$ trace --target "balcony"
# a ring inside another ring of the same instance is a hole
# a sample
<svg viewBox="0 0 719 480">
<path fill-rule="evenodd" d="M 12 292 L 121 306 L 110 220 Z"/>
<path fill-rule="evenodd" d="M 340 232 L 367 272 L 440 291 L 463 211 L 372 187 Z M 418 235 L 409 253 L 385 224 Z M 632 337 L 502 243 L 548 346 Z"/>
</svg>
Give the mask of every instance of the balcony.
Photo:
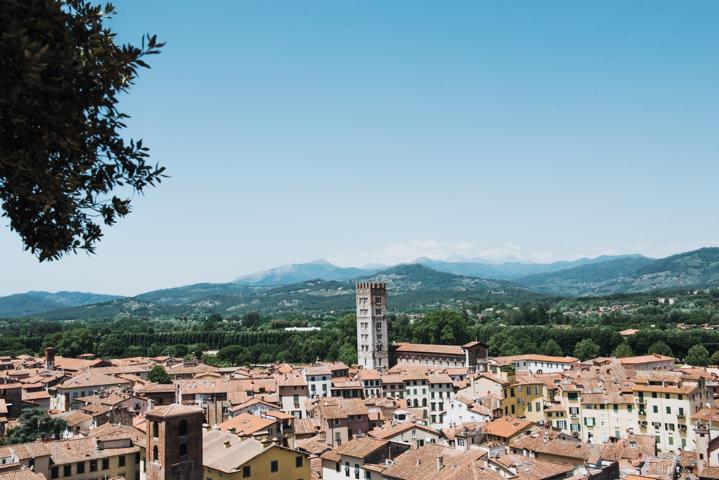
<svg viewBox="0 0 719 480">
<path fill-rule="evenodd" d="M 639 409 L 641 410 L 638 410 L 638 415 L 641 416 L 646 416 L 646 412 L 647 411 Z"/>
</svg>

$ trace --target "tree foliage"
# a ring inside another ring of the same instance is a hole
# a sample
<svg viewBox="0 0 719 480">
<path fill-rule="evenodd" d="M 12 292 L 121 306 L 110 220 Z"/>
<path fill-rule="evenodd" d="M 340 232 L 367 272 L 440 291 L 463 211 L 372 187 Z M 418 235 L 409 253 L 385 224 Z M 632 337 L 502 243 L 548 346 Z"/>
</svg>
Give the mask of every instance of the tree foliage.
<svg viewBox="0 0 719 480">
<path fill-rule="evenodd" d="M 24 409 L 18 420 L 18 424 L 10 433 L 7 439 L 8 443 L 14 444 L 32 442 L 39 439 L 59 439 L 61 435 L 67 428 L 67 423 L 63 420 L 56 417 L 52 417 L 42 408 Z"/>
<path fill-rule="evenodd" d="M 66 253 L 80 249 L 92 253 L 102 234 L 102 225 L 109 226 L 130 212 L 130 194 L 160 183 L 165 167 L 147 164 L 148 150 L 141 141 L 125 140 L 121 134 L 128 116 L 117 110 L 118 95 L 128 90 L 137 77 L 140 68 L 150 68 L 145 61 L 147 56 L 157 54 L 163 45 L 153 36 L 143 37 L 141 47 L 115 44 L 115 35 L 106 25 L 114 10 L 112 5 L 103 6 L 84 0 L 25 0 L 1 2 L 0 23 L 3 27 L 0 52 L 0 198 L 3 215 L 10 219 L 10 228 L 19 234 L 26 249 L 31 251 L 40 261 L 57 259 Z"/>
<path fill-rule="evenodd" d="M 689 365 L 705 367 L 709 364 L 710 358 L 708 350 L 701 344 L 697 344 L 690 347 L 686 356 L 685 361 Z"/>
<path fill-rule="evenodd" d="M 545 355 L 552 356 L 562 356 L 563 352 L 560 345 L 553 339 L 549 339 L 541 345 L 541 353 Z"/>
<path fill-rule="evenodd" d="M 600 351 L 600 346 L 595 343 L 591 338 L 587 338 L 577 343 L 574 350 L 574 356 L 578 358 L 582 361 L 597 357 Z"/>
<path fill-rule="evenodd" d="M 655 354 L 667 356 L 672 356 L 674 355 L 671 348 L 663 341 L 659 340 L 650 345 L 646 352 L 649 354 Z"/>
<path fill-rule="evenodd" d="M 171 384 L 172 380 L 170 376 L 162 365 L 156 365 L 148 372 L 148 380 L 155 383 L 164 384 Z"/>
<path fill-rule="evenodd" d="M 459 312 L 452 310 L 436 310 L 428 313 L 416 321 L 412 326 L 412 333 L 417 342 L 431 344 L 463 344 L 469 342 L 467 323 L 467 318 Z"/>
<path fill-rule="evenodd" d="M 612 356 L 619 358 L 629 357 L 634 356 L 634 352 L 628 344 L 622 343 L 615 348 L 612 353 Z"/>
</svg>

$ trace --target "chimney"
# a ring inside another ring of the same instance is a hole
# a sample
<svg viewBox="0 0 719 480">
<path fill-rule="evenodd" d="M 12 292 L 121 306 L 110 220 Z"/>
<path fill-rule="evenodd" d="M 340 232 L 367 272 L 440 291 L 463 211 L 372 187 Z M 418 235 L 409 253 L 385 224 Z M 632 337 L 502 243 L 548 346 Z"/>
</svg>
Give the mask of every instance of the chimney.
<svg viewBox="0 0 719 480">
<path fill-rule="evenodd" d="M 48 346 L 50 347 L 45 348 L 45 369 L 50 371 L 54 370 L 55 366 L 55 349 L 56 348 Z"/>
<path fill-rule="evenodd" d="M 231 442 L 229 441 L 225 441 L 224 444 L 225 448 L 230 448 L 231 444 Z"/>
<path fill-rule="evenodd" d="M 441 470 L 444 466 L 443 456 L 441 455 L 439 456 L 437 456 L 436 461 L 437 471 Z"/>
</svg>

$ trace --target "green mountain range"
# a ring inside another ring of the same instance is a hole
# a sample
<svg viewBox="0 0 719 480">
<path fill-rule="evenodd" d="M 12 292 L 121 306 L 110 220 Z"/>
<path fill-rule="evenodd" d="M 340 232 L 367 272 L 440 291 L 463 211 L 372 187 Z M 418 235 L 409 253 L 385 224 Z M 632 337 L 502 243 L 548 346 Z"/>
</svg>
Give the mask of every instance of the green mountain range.
<svg viewBox="0 0 719 480">
<path fill-rule="evenodd" d="M 597 296 L 624 293 L 657 292 L 681 289 L 695 289 L 719 286 L 719 248 L 704 248 L 657 260 L 635 255 L 568 262 L 563 269 L 555 270 L 550 266 L 548 271 L 519 276 L 519 267 L 515 268 L 512 281 L 445 272 L 441 268 L 466 271 L 470 268 L 467 264 L 451 267 L 452 262 L 420 263 L 400 265 L 378 271 L 362 270 L 358 276 L 325 262 L 315 262 L 316 273 L 335 277 L 307 279 L 289 284 L 274 285 L 280 279 L 279 270 L 268 276 L 256 276 L 252 282 L 247 280 L 216 284 L 206 283 L 153 291 L 130 298 L 75 292 L 30 292 L 0 298 L 0 317 L 23 317 L 30 316 L 58 320 L 92 318 L 111 318 L 127 316 L 148 317 L 195 314 L 216 312 L 228 315 L 257 311 L 279 315 L 298 314 L 317 314 L 350 311 L 354 308 L 354 283 L 362 279 L 387 282 L 392 307 L 398 311 L 458 306 L 466 302 L 493 301 L 516 303 L 558 296 Z M 298 263 L 290 272 L 300 278 L 308 272 Z M 506 264 L 503 275 L 508 275 Z"/>
</svg>

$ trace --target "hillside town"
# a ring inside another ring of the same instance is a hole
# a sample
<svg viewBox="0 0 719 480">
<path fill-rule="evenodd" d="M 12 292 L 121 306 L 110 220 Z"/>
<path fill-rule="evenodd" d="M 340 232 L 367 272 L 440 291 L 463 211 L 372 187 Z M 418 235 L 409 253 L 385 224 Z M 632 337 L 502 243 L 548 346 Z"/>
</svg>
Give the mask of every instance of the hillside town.
<svg viewBox="0 0 719 480">
<path fill-rule="evenodd" d="M 0 431 L 7 440 L 22 426 L 22 412 L 39 411 L 64 422 L 62 431 L 30 442 L 10 443 L 0 448 L 0 480 L 76 479 L 179 480 L 222 479 L 457 479 L 578 480 L 719 479 L 719 369 L 683 366 L 670 356 L 654 355 L 620 358 L 596 358 L 583 362 L 576 358 L 539 355 L 493 356 L 481 339 L 462 345 L 393 344 L 387 336 L 387 290 L 383 283 L 358 283 L 356 297 L 358 365 L 349 365 L 336 361 L 320 361 L 307 365 L 277 364 L 219 368 L 197 361 L 166 356 L 105 359 L 88 354 L 75 358 L 60 357 L 52 346 L 45 349 L 43 358 L 26 355 L 0 358 Z M 162 371 L 163 381 L 151 381 L 151 372 Z"/>
</svg>

